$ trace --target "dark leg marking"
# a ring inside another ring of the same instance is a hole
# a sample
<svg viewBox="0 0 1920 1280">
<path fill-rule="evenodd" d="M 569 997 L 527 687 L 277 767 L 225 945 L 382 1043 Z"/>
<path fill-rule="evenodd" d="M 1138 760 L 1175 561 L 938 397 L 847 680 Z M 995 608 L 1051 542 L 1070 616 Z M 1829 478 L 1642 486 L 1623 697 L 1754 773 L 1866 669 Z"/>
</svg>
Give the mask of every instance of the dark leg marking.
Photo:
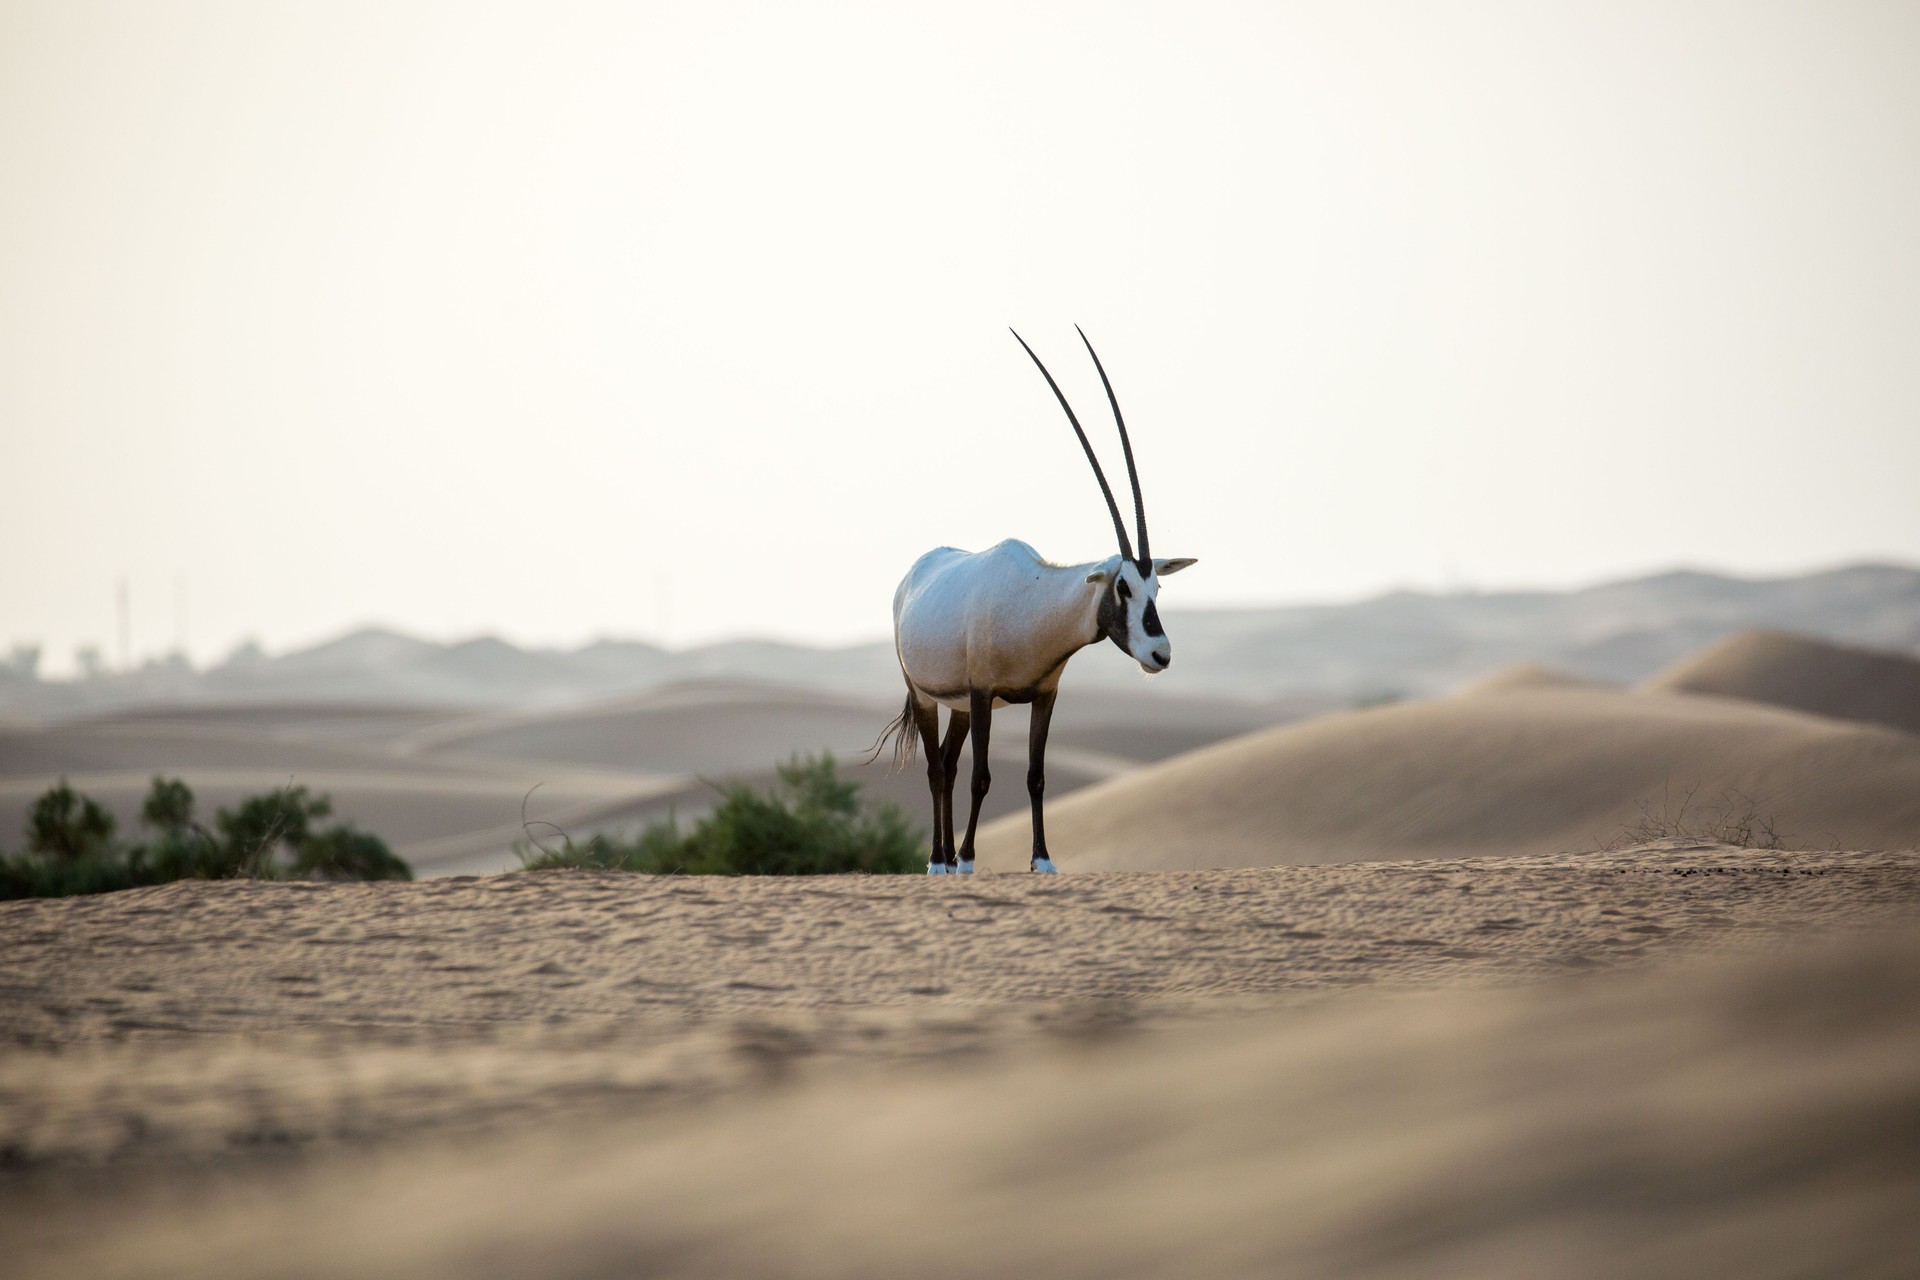
<svg viewBox="0 0 1920 1280">
<path fill-rule="evenodd" d="M 990 773 L 988 760 L 993 693 L 976 689 L 970 692 L 970 707 L 972 762 L 971 808 L 965 836 L 958 855 L 961 861 L 973 861 L 975 836 L 980 809 L 990 786 Z"/>
<path fill-rule="evenodd" d="M 1030 718 L 1029 765 L 1027 783 L 1032 811 L 1033 845 L 1032 859 L 1036 862 L 1049 857 L 1044 831 L 1043 800 L 1045 785 L 1045 751 L 1056 692 L 1048 691 L 1036 697 L 1031 704 Z"/>
<path fill-rule="evenodd" d="M 912 702 L 914 725 L 920 736 L 925 758 L 933 808 L 933 848 L 929 862 L 947 861 L 952 858 L 950 834 L 944 850 L 942 844 L 943 797 L 950 794 L 950 789 L 943 786 L 946 774 L 938 737 L 938 705 L 930 700 L 924 700 L 916 693 Z M 947 830 L 951 829 L 950 815 L 946 823 Z"/>
<path fill-rule="evenodd" d="M 944 840 L 945 861 L 949 867 L 956 866 L 958 859 L 956 848 L 953 815 L 953 793 L 957 777 L 958 761 L 962 747 L 968 735 L 970 716 L 968 712 L 955 710 L 951 712 L 941 754 L 943 771 L 942 802 L 939 818 L 942 827 L 936 838 Z"/>
</svg>

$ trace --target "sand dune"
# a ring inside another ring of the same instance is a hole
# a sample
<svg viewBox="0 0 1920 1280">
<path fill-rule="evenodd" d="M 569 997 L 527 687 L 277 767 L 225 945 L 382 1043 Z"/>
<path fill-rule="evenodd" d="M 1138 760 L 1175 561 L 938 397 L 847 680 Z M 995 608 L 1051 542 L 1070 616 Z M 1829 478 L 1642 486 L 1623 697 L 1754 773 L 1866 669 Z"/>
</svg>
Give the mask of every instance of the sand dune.
<svg viewBox="0 0 1920 1280">
<path fill-rule="evenodd" d="M 259 733 L 280 737 L 378 745 L 469 714 L 465 711 L 387 703 L 299 702 L 219 704 L 169 703 L 131 708 L 104 715 L 75 718 L 68 722 L 77 726 L 140 726 Z"/>
<path fill-rule="evenodd" d="M 1772 704 L 1836 718 L 1878 724 L 1920 735 L 1920 659 L 1910 655 L 1857 648 L 1775 631 L 1747 631 L 1730 638 L 1655 675 L 1642 686 L 1651 691 L 1719 695 Z"/>
<path fill-rule="evenodd" d="M 1791 844 L 1891 848 L 1920 844 L 1920 743 L 1910 735 L 1726 699 L 1547 687 L 1401 704 L 1285 726 L 1186 754 L 1048 804 L 1048 835 L 1057 861 L 1068 870 L 1175 869 L 1589 849 L 1617 841 L 1650 805 L 1656 816 L 1677 817 L 1687 791 L 1695 792 L 1688 823 L 1711 823 L 1718 807 L 1744 808 L 1743 795 Z M 996 870 L 1024 866 L 1031 846 L 1026 824 L 1017 819 L 998 821 L 982 833 L 980 860 Z"/>
<path fill-rule="evenodd" d="M 0 905 L 9 972 L 0 1009 L 0 1229 L 13 1275 L 38 1276 L 1002 1276 L 1901 1276 L 1920 1242 L 1920 1164 L 1908 1121 L 1920 1099 L 1920 856 L 1770 853 L 1676 841 L 1614 854 L 1149 875 L 678 880 L 575 872 L 399 885 L 181 884 L 96 898 Z"/>
<path fill-rule="evenodd" d="M 446 755 L 673 773 L 721 773 L 760 768 L 798 752 L 828 749 L 843 759 L 863 753 L 898 707 L 889 701 L 741 683 L 711 682 L 670 687 L 627 698 L 553 710 L 489 714 L 465 718 L 403 739 L 396 745 L 402 752 L 424 758 Z"/>
<path fill-rule="evenodd" d="M 183 773 L 200 770 L 257 767 L 294 771 L 314 769 L 357 769 L 375 771 L 393 766 L 395 758 L 380 746 L 304 731 L 298 721 L 237 719 L 208 714 L 192 718 L 117 718 L 0 730 L 0 778 L 44 777 L 50 774 L 160 769 Z M 462 772 L 464 767 L 426 760 L 414 766 L 421 771 L 440 774 Z"/>
<path fill-rule="evenodd" d="M 1464 686 L 1459 692 L 1465 695 L 1491 694 L 1549 689 L 1580 689 L 1597 690 L 1611 687 L 1602 682 L 1532 662 L 1509 667 Z"/>
</svg>

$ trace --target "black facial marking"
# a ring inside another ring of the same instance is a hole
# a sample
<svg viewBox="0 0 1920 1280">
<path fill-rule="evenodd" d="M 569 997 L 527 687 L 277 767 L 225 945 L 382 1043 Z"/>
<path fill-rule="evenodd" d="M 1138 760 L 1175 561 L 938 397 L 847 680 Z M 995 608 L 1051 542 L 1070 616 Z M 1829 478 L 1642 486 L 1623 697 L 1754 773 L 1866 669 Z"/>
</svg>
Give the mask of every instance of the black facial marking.
<svg viewBox="0 0 1920 1280">
<path fill-rule="evenodd" d="M 1095 643 L 1102 638 L 1110 639 L 1123 652 L 1131 653 L 1126 644 L 1126 618 L 1122 603 L 1116 593 L 1104 592 L 1100 594 L 1096 617 L 1097 632 L 1094 638 Z"/>
<path fill-rule="evenodd" d="M 1149 600 L 1144 609 L 1142 620 L 1143 626 L 1148 636 L 1157 638 L 1165 636 L 1157 611 L 1157 602 Z"/>
</svg>

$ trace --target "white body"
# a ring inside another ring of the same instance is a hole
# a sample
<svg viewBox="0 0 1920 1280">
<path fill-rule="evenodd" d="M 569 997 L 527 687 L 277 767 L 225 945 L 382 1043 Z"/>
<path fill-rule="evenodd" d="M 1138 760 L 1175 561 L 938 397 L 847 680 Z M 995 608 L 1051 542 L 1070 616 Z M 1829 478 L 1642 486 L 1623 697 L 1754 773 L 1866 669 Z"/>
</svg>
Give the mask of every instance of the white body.
<svg viewBox="0 0 1920 1280">
<path fill-rule="evenodd" d="M 1157 581 L 1118 556 L 1074 566 L 1052 565 L 1025 542 L 1009 539 L 979 553 L 941 547 L 920 557 L 897 588 L 894 603 L 896 651 L 905 676 L 914 690 L 953 709 L 967 710 L 972 689 L 993 692 L 996 706 L 1031 701 L 1035 694 L 1055 690 L 1066 662 L 1079 650 L 1101 638 L 1098 616 L 1102 596 L 1118 574 L 1129 584 L 1127 650 L 1146 668 L 1155 672 L 1165 666 L 1166 640 L 1146 633 L 1138 623 L 1157 594 Z"/>
</svg>

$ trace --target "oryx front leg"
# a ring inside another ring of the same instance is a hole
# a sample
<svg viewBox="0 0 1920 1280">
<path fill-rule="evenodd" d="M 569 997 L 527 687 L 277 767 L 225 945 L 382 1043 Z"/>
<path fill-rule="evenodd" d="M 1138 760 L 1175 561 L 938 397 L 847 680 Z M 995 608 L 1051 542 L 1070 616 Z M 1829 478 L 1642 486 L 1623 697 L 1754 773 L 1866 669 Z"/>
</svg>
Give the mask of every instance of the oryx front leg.
<svg viewBox="0 0 1920 1280">
<path fill-rule="evenodd" d="M 1049 855 L 1045 839 L 1043 815 L 1043 799 L 1045 787 L 1045 752 L 1051 716 L 1056 695 L 1053 691 L 1038 695 L 1031 706 L 1029 764 L 1027 783 L 1032 811 L 1033 847 L 1030 867 L 1033 872 L 1054 873 L 1056 869 Z"/>
<path fill-rule="evenodd" d="M 948 870 L 957 874 L 970 874 L 974 869 L 970 858 L 963 863 L 959 863 L 956 849 L 953 810 L 953 797 L 961 750 L 969 734 L 970 713 L 956 710 L 951 712 L 941 752 L 942 774 L 942 800 L 937 820 L 936 840 L 943 849 Z"/>
<path fill-rule="evenodd" d="M 990 787 L 990 772 L 988 758 L 993 697 L 991 693 L 975 689 L 970 692 L 970 715 L 972 755 L 972 776 L 970 813 L 965 836 L 958 853 L 958 870 L 960 874 L 971 874 L 974 867 L 975 836 L 981 807 Z"/>
</svg>

